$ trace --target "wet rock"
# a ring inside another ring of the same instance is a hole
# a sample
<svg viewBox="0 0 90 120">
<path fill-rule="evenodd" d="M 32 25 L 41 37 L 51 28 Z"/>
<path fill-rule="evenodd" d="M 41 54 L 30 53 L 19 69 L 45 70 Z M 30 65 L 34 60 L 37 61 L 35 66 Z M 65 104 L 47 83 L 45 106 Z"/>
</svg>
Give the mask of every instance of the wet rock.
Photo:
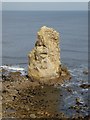
<svg viewBox="0 0 90 120">
<path fill-rule="evenodd" d="M 81 88 L 85 89 L 90 88 L 90 84 L 84 84 L 80 85 Z"/>
<path fill-rule="evenodd" d="M 80 110 L 80 107 L 77 105 L 72 105 L 74 106 L 70 106 L 69 109 Z"/>
<path fill-rule="evenodd" d="M 0 72 L 2 72 L 2 74 L 6 73 L 8 71 L 2 68 L 1 70 L 0 68 Z"/>
<path fill-rule="evenodd" d="M 83 104 L 80 99 L 81 98 L 76 98 L 76 104 L 79 105 L 81 104 L 82 106 Z"/>
<path fill-rule="evenodd" d="M 10 72 L 9 75 L 20 76 L 21 72 L 17 71 L 18 72 Z"/>
<path fill-rule="evenodd" d="M 67 75 L 65 74 L 70 75 L 70 73 L 65 65 L 61 65 L 61 76 L 65 76 Z"/>
<path fill-rule="evenodd" d="M 76 114 L 74 115 L 73 115 L 71 120 L 87 120 L 89 119 L 85 119 L 82 115 Z"/>
<path fill-rule="evenodd" d="M 43 81 L 45 82 L 50 80 L 59 78 L 61 75 L 62 77 L 67 76 L 65 75 L 70 73 L 68 73 L 66 67 L 64 70 L 63 66 L 61 69 L 60 55 L 59 40 L 59 33 L 55 30 L 51 28 L 49 28 L 45 26 L 43 26 L 39 31 L 37 34 L 37 41 L 36 41 L 34 49 L 28 54 L 29 61 L 28 70 L 28 76 L 32 79 L 39 80 L 37 81 L 43 82 Z"/>
<path fill-rule="evenodd" d="M 84 69 L 83 74 L 87 75 L 88 74 L 88 70 L 85 70 Z"/>
<path fill-rule="evenodd" d="M 73 92 L 73 90 L 69 87 L 67 87 L 67 91 L 69 92 Z"/>
</svg>

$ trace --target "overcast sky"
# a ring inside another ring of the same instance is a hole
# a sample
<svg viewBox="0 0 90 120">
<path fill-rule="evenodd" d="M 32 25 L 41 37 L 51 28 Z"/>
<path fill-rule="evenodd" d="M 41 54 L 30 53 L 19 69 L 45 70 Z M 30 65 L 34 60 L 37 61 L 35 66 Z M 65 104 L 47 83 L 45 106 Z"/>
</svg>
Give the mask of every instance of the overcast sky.
<svg viewBox="0 0 90 120">
<path fill-rule="evenodd" d="M 3 10 L 88 10 L 88 2 L 3 2 L 2 5 Z"/>
<path fill-rule="evenodd" d="M 89 0 L 2 0 L 0 1 L 7 2 L 89 2 Z"/>
</svg>

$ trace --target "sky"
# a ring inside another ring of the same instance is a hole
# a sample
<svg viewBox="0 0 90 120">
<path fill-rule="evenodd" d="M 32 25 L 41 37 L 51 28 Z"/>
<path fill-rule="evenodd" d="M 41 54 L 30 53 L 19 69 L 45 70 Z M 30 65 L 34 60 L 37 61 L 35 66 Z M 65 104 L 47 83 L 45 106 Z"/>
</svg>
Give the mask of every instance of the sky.
<svg viewBox="0 0 90 120">
<path fill-rule="evenodd" d="M 3 10 L 88 10 L 88 2 L 3 2 L 2 5 Z"/>
<path fill-rule="evenodd" d="M 89 2 L 89 0 L 0 0 L 3 2 Z"/>
</svg>

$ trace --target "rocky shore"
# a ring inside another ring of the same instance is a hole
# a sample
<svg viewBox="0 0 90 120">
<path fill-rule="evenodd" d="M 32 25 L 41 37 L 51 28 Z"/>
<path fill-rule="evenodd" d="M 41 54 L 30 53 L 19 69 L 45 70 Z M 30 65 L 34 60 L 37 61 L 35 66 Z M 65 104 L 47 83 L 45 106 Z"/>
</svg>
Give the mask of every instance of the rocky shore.
<svg viewBox="0 0 90 120">
<path fill-rule="evenodd" d="M 49 119 L 63 119 L 61 120 L 68 119 L 72 119 L 77 120 L 75 119 L 84 120 L 88 120 L 89 118 L 89 116 L 83 116 L 78 113 L 72 115 L 72 117 L 68 116 L 63 112 L 59 110 L 59 105 L 63 96 L 60 89 L 58 89 L 58 85 L 60 86 L 60 84 L 56 83 L 58 84 L 53 83 L 54 84 L 42 84 L 36 81 L 33 81 L 25 75 L 24 76 L 19 72 L 9 72 L 7 75 L 7 70 L 3 69 L 2 70 L 2 107 L 2 115 L 3 119 L 12 118 L 20 118 L 20 120 L 23 119 L 37 119 L 42 118 Z M 81 104 L 79 99 L 77 99 L 76 102 L 76 107 L 70 108 L 68 109 L 74 109 L 78 110 L 80 109 L 79 104 Z M 65 90 L 70 93 L 72 93 L 72 89 L 68 88 Z"/>
</svg>

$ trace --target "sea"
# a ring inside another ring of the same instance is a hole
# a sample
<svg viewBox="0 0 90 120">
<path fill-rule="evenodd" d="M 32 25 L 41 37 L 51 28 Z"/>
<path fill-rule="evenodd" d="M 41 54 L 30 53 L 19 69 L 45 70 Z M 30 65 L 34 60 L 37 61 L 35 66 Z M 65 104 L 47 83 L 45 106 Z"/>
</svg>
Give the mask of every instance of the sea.
<svg viewBox="0 0 90 120">
<path fill-rule="evenodd" d="M 76 98 L 79 98 L 82 103 L 86 105 L 87 103 L 88 105 L 88 89 L 83 89 L 79 86 L 82 84 L 87 84 L 88 82 L 88 75 L 83 74 L 83 70 L 84 71 L 88 69 L 88 11 L 3 11 L 2 14 L 2 65 L 1 67 L 5 68 L 12 71 L 12 70 L 17 71 L 17 70 L 21 70 L 22 74 L 24 74 L 23 71 L 27 71 L 28 57 L 28 53 L 34 48 L 35 42 L 37 39 L 37 33 L 39 29 L 43 26 L 45 26 L 53 28 L 60 33 L 60 53 L 61 63 L 68 67 L 69 70 L 72 77 L 71 81 L 67 82 L 66 82 L 60 86 L 60 89 L 62 89 L 63 93 L 62 101 L 60 105 L 59 106 L 59 111 L 63 111 L 67 114 L 71 115 L 71 114 L 76 112 L 75 110 L 67 109 L 71 106 L 69 105 L 74 105 L 75 103 Z M 67 87 L 71 87 L 73 89 L 73 93 L 68 95 L 65 91 L 66 86 Z M 80 113 L 84 115 L 88 115 L 88 109 L 82 107 L 80 111 Z"/>
</svg>

